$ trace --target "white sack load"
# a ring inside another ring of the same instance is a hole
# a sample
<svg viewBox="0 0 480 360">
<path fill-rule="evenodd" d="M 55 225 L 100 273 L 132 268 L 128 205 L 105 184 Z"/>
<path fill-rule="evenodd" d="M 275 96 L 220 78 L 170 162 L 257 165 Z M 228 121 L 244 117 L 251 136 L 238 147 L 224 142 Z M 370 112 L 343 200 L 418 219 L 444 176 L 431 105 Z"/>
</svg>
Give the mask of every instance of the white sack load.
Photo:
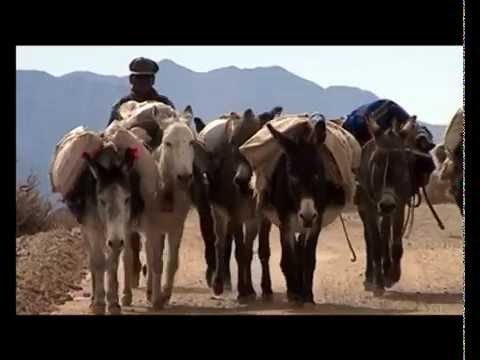
<svg viewBox="0 0 480 360">
<path fill-rule="evenodd" d="M 111 142 L 116 146 L 117 150 L 123 153 L 128 148 L 137 148 L 137 158 L 134 163 L 134 168 L 140 175 L 141 180 L 139 185 L 143 199 L 156 197 L 157 189 L 158 174 L 156 165 L 153 156 L 140 139 L 135 134 L 128 130 L 117 124 L 112 124 L 104 132 L 104 143 Z"/>
<path fill-rule="evenodd" d="M 346 207 L 353 207 L 353 199 L 356 186 L 355 175 L 353 169 L 359 168 L 361 148 L 357 141 L 345 130 L 334 122 L 326 121 L 327 133 L 325 143 L 319 150 L 324 161 L 327 179 L 340 186 L 344 189 L 347 201 Z M 282 154 L 282 149 L 273 137 L 268 129 L 264 126 L 240 147 L 240 151 L 245 157 L 252 167 L 254 174 L 252 178 L 251 186 L 257 196 L 264 191 Z M 308 133 L 314 126 L 313 122 L 307 115 L 290 115 L 278 118 L 268 122 L 278 131 L 289 137 L 296 137 Z M 324 218 L 323 227 L 334 221 L 343 209 L 329 209 Z"/>
<path fill-rule="evenodd" d="M 444 134 L 444 139 L 445 149 L 447 150 L 447 154 L 451 155 L 454 151 L 457 146 L 461 143 L 463 137 L 464 127 L 464 112 L 463 107 L 458 109 L 458 110 L 452 119 Z"/>
<path fill-rule="evenodd" d="M 451 121 L 445 132 L 444 137 L 444 144 L 447 156 L 447 157 L 441 166 L 439 174 L 440 179 L 444 181 L 450 180 L 453 173 L 453 153 L 456 147 L 462 142 L 464 129 L 464 111 L 463 107 L 458 109 Z"/>
<path fill-rule="evenodd" d="M 229 133 L 233 133 L 233 128 L 238 125 L 241 119 L 240 115 L 233 113 L 223 115 L 218 119 L 210 121 L 202 130 L 198 135 L 198 141 L 204 144 L 207 151 L 213 153 L 224 143 L 225 139 L 225 134 Z M 232 128 L 228 130 L 225 126 L 231 126 Z M 233 119 L 232 122 L 228 120 Z"/>
<path fill-rule="evenodd" d="M 141 180 L 140 184 L 142 197 L 152 197 L 156 196 L 157 186 L 157 170 L 152 156 L 143 144 L 141 140 L 130 131 L 118 125 L 118 122 L 114 122 L 108 128 L 102 137 L 96 132 L 79 127 L 66 134 L 57 145 L 52 159 L 50 165 L 49 175 L 53 192 L 60 193 L 65 199 L 69 195 L 74 188 L 79 177 L 87 168 L 87 164 L 82 156 L 85 151 L 93 156 L 99 153 L 101 149 L 109 143 L 113 143 L 118 152 L 123 153 L 128 147 L 137 148 L 137 158 L 134 164 L 134 168 L 140 175 Z"/>
<path fill-rule="evenodd" d="M 57 144 L 52 158 L 50 164 L 49 175 L 52 192 L 59 193 L 65 197 L 72 191 L 77 180 L 87 167 L 86 161 L 81 157 L 84 152 L 91 154 L 98 152 L 102 147 L 102 139 L 95 131 L 87 130 L 83 127 L 77 127 L 66 134 Z"/>
</svg>

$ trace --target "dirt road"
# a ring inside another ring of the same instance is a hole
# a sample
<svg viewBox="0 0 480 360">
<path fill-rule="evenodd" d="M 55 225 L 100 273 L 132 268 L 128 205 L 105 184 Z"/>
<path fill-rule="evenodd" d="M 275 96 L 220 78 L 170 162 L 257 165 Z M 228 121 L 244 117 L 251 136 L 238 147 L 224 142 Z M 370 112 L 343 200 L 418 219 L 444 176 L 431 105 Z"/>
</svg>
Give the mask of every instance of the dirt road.
<svg viewBox="0 0 480 360">
<path fill-rule="evenodd" d="M 235 293 L 228 292 L 220 299 L 214 299 L 204 279 L 206 265 L 203 255 L 203 242 L 200 234 L 197 214 L 192 210 L 185 227 L 184 237 L 181 247 L 180 267 L 177 273 L 174 291 L 170 304 L 158 314 L 379 314 L 463 314 L 463 243 L 461 237 L 461 218 L 455 205 L 435 205 L 438 212 L 446 227 L 443 231 L 438 228 L 428 208 L 423 205 L 415 211 L 415 224 L 410 238 L 404 240 L 404 256 L 402 262 L 402 279 L 382 297 L 375 297 L 363 289 L 365 259 L 363 233 L 363 227 L 356 213 L 344 214 L 349 234 L 358 258 L 355 263 L 350 262 L 350 254 L 339 219 L 321 231 L 317 253 L 317 264 L 314 281 L 316 306 L 299 308 L 287 303 L 285 297 L 285 281 L 280 269 L 280 250 L 278 230 L 273 226 L 271 236 L 272 255 L 270 262 L 274 299 L 271 303 L 262 302 L 261 297 L 247 305 L 240 305 L 235 299 Z M 82 290 L 72 293 L 73 300 L 61 306 L 54 314 L 89 314 L 90 277 L 88 274 L 82 284 Z M 151 310 L 146 303 L 144 282 L 142 278 L 141 288 L 134 290 L 133 306 L 122 308 L 123 314 L 150 314 Z M 253 265 L 254 289 L 260 294 L 260 264 L 255 250 Z M 232 280 L 235 289 L 235 261 L 232 255 Z M 119 276 L 121 290 L 123 277 L 120 268 Z"/>
</svg>

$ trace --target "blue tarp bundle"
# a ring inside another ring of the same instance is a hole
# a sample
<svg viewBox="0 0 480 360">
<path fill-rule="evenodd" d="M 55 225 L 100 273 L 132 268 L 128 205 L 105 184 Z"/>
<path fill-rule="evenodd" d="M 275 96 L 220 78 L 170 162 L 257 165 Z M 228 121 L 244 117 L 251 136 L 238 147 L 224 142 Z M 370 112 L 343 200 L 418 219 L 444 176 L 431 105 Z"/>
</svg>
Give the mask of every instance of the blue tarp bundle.
<svg viewBox="0 0 480 360">
<path fill-rule="evenodd" d="M 370 139 L 370 135 L 366 121 L 366 116 L 382 108 L 379 112 L 379 116 L 375 119 L 382 129 L 386 129 L 392 126 L 393 118 L 397 118 L 400 123 L 405 122 L 410 116 L 403 108 L 393 101 L 386 99 L 380 99 L 368 104 L 361 106 L 348 115 L 343 125 L 344 128 L 350 132 L 362 143 L 366 142 Z"/>
</svg>

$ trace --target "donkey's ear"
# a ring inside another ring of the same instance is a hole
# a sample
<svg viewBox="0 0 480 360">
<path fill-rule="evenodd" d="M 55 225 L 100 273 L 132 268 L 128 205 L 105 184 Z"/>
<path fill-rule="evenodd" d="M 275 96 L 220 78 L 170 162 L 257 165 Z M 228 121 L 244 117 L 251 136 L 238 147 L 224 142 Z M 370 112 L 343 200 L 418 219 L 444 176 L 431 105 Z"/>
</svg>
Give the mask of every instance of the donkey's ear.
<svg viewBox="0 0 480 360">
<path fill-rule="evenodd" d="M 374 138 L 376 138 L 380 136 L 383 132 L 383 131 L 376 121 L 374 120 L 372 116 L 367 115 L 366 117 L 366 121 L 368 129 Z"/>
<path fill-rule="evenodd" d="M 275 140 L 276 140 L 286 153 L 290 153 L 294 151 L 296 148 L 296 144 L 290 139 L 281 133 L 276 130 L 270 123 L 267 123 L 266 125 L 268 129 L 271 133 Z"/>
<path fill-rule="evenodd" d="M 101 165 L 96 162 L 87 152 L 82 153 L 82 157 L 86 162 L 89 169 L 89 170 L 95 179 L 96 180 L 98 181 L 101 175 L 101 171 L 102 171 Z"/>
<path fill-rule="evenodd" d="M 247 121 L 247 122 L 256 120 L 255 119 L 255 115 L 252 109 L 248 109 L 244 112 L 243 117 L 243 121 Z"/>
<path fill-rule="evenodd" d="M 190 122 L 191 121 L 193 121 L 193 111 L 191 106 L 189 104 L 184 110 L 182 114 L 185 119 Z"/>
<path fill-rule="evenodd" d="M 125 154 L 124 159 L 122 166 L 122 170 L 126 172 L 130 171 L 132 168 L 136 159 L 138 158 L 138 154 L 139 150 L 137 147 L 130 147 L 125 150 Z"/>
<path fill-rule="evenodd" d="M 412 135 L 416 130 L 416 121 L 417 117 L 414 115 L 407 119 L 407 120 L 404 126 L 400 129 L 399 134 L 399 135 L 405 139 Z"/>
<path fill-rule="evenodd" d="M 198 117 L 194 117 L 193 122 L 194 120 L 195 126 L 197 133 L 200 133 L 206 125 L 205 124 L 202 120 L 202 119 Z"/>
<path fill-rule="evenodd" d="M 310 141 L 313 143 L 318 145 L 323 144 L 326 138 L 326 123 L 325 119 L 322 114 L 323 119 L 319 120 L 315 125 L 315 126 L 311 135 Z"/>
</svg>

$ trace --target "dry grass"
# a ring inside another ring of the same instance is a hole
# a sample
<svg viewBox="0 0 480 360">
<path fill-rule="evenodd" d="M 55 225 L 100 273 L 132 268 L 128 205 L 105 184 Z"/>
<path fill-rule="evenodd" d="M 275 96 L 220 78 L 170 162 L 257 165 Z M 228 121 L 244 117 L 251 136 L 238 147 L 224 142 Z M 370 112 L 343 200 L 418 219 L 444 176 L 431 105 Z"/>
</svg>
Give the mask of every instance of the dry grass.
<svg viewBox="0 0 480 360">
<path fill-rule="evenodd" d="M 24 184 L 17 185 L 16 190 L 16 237 L 28 234 L 33 234 L 42 231 L 46 231 L 48 228 L 48 223 L 47 218 L 51 208 L 51 204 L 41 196 L 38 190 L 38 179 L 35 175 L 30 175 Z"/>
</svg>

